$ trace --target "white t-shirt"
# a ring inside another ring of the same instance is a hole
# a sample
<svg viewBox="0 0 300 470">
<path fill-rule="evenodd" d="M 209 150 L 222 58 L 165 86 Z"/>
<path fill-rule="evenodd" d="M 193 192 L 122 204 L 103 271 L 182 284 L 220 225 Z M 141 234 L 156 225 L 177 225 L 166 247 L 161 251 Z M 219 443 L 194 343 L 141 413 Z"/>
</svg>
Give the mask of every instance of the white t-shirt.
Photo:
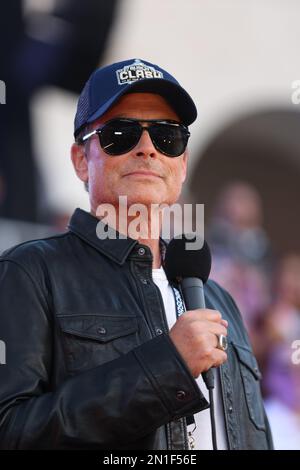
<svg viewBox="0 0 300 470">
<path fill-rule="evenodd" d="M 152 274 L 153 280 L 160 290 L 164 304 L 169 330 L 174 325 L 177 319 L 174 295 L 173 291 L 169 283 L 163 268 L 162 266 L 160 269 L 153 269 Z M 209 450 L 213 449 L 211 435 L 210 409 L 207 409 L 193 415 L 195 420 L 196 428 L 193 433 L 193 436 L 195 440 L 195 450 Z M 227 443 L 227 439 L 225 430 L 224 415 L 220 386 L 219 370 L 216 367 L 215 372 L 215 386 L 214 391 L 215 415 L 217 446 L 219 450 L 225 450 L 228 448 Z M 204 396 L 209 403 L 209 394 L 201 375 L 195 380 Z M 192 431 L 195 427 L 195 424 L 188 425 L 188 431 Z"/>
</svg>

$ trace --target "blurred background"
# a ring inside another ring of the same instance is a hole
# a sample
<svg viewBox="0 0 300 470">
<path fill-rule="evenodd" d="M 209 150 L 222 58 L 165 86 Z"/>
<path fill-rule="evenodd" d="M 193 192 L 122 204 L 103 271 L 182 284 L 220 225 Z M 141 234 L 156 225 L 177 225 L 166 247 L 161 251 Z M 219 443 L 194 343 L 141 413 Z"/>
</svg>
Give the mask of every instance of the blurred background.
<svg viewBox="0 0 300 470">
<path fill-rule="evenodd" d="M 233 295 L 244 317 L 263 376 L 262 387 L 267 411 L 273 432 L 275 447 L 279 449 L 300 449 L 300 366 L 293 358 L 295 341 L 300 340 L 300 226 L 298 206 L 300 199 L 300 57 L 299 0 L 150 0 L 11 0 L 1 6 L 0 31 L 0 79 L 6 84 L 6 94 L 0 101 L 0 252 L 22 241 L 42 237 L 65 230 L 70 216 L 77 206 L 89 211 L 88 195 L 72 170 L 70 158 L 75 110 L 78 95 L 89 75 L 97 66 L 130 58 L 140 58 L 158 64 L 172 73 L 190 93 L 198 107 L 199 118 L 191 127 L 189 176 L 181 202 L 205 203 L 205 233 L 213 251 L 213 271 L 211 276 Z"/>
</svg>

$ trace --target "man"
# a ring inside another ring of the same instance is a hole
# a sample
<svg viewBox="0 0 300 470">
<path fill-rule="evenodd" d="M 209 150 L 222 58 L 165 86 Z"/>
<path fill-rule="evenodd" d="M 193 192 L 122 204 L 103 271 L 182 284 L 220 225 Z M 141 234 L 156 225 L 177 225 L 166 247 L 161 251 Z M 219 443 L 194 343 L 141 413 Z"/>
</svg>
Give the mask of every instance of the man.
<svg viewBox="0 0 300 470">
<path fill-rule="evenodd" d="M 238 311 L 230 296 L 212 281 L 206 285 L 206 308 L 186 312 L 177 319 L 173 291 L 165 276 L 163 268 L 164 245 L 157 236 L 151 237 L 145 228 L 157 224 L 148 210 L 141 216 L 144 227 L 134 239 L 128 228 L 133 219 L 130 209 L 135 203 L 149 209 L 152 204 L 173 204 L 179 197 L 187 168 L 188 125 L 196 119 L 196 108 L 191 98 L 173 77 L 158 66 L 136 59 L 118 63 L 96 70 L 89 79 L 80 96 L 75 121 L 75 142 L 72 147 L 72 160 L 76 173 L 88 188 L 91 208 L 90 214 L 77 208 L 71 219 L 68 232 L 51 238 L 25 243 L 6 252 L 0 260 L 0 332 L 7 346 L 7 364 L 1 367 L 0 412 L 0 440 L 2 449 L 188 449 L 190 444 L 195 449 L 212 448 L 207 394 L 200 373 L 216 366 L 216 429 L 219 449 L 268 449 L 273 445 L 259 390 L 260 374 Z M 104 225 L 103 209 L 109 206 L 115 209 L 117 217 Z M 228 354 L 222 348 L 219 339 L 228 335 Z M 125 215 L 119 201 L 125 196 L 129 208 Z M 117 236 L 102 237 L 104 226 Z"/>
</svg>

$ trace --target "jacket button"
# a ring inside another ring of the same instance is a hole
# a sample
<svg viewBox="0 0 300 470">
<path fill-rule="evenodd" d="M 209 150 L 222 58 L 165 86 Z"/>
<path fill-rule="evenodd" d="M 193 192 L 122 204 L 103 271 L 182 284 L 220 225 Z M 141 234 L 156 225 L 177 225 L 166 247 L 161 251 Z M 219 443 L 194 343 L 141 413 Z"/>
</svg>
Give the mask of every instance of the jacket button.
<svg viewBox="0 0 300 470">
<path fill-rule="evenodd" d="M 103 327 L 101 327 L 97 329 L 97 333 L 100 334 L 106 334 L 106 329 Z"/>
<path fill-rule="evenodd" d="M 186 397 L 186 392 L 181 390 L 179 391 L 177 391 L 176 396 L 177 399 L 181 401 L 185 399 Z"/>
<path fill-rule="evenodd" d="M 142 247 L 141 246 L 138 250 L 138 254 L 141 256 L 143 256 L 145 253 L 146 252 L 144 248 Z"/>
<path fill-rule="evenodd" d="M 148 282 L 145 278 L 141 278 L 141 282 L 146 285 L 148 284 Z"/>
<path fill-rule="evenodd" d="M 229 406 L 228 410 L 231 414 L 233 410 L 233 407 L 231 406 Z"/>
<path fill-rule="evenodd" d="M 158 328 L 156 328 L 156 334 L 159 335 L 163 334 L 163 333 L 162 329 Z"/>
</svg>

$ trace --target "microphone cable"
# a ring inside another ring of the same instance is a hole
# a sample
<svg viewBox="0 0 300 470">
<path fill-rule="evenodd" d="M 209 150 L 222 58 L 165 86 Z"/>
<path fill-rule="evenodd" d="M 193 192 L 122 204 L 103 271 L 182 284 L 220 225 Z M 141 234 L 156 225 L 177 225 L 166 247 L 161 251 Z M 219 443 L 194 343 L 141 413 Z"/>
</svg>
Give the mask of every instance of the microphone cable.
<svg viewBox="0 0 300 470">
<path fill-rule="evenodd" d="M 212 444 L 213 450 L 218 450 L 217 444 L 215 418 L 214 395 L 213 397 L 214 383 L 214 374 L 213 369 L 211 369 L 202 373 L 203 380 L 208 390 L 209 394 L 210 412 L 211 430 Z M 192 424 L 196 427 L 194 415 L 190 415 L 186 417 L 187 426 Z M 188 432 L 189 441 L 190 443 L 190 447 L 193 448 L 193 441 L 192 432 Z"/>
<path fill-rule="evenodd" d="M 210 369 L 202 374 L 202 376 L 209 393 L 210 411 L 211 430 L 212 442 L 213 450 L 218 450 L 217 447 L 216 429 L 215 420 L 215 415 L 214 398 L 213 394 L 214 386 L 214 373 L 213 369 Z"/>
<path fill-rule="evenodd" d="M 175 296 L 176 314 L 177 318 L 187 310 L 194 310 L 200 308 L 205 308 L 205 300 L 203 284 L 208 280 L 211 268 L 211 255 L 209 247 L 206 241 L 202 237 L 198 237 L 197 234 L 184 234 L 173 238 L 168 244 L 164 260 L 164 267 Z M 214 374 L 213 369 L 209 369 L 201 374 L 209 394 L 212 443 L 213 450 L 217 450 L 214 397 L 213 395 L 214 383 Z M 186 246 L 186 242 L 191 242 L 191 240 L 198 241 L 198 248 L 192 249 Z M 187 424 L 195 424 L 195 419 L 193 415 L 187 416 Z M 189 436 L 193 445 L 193 439 L 192 432 L 188 432 Z"/>
</svg>

